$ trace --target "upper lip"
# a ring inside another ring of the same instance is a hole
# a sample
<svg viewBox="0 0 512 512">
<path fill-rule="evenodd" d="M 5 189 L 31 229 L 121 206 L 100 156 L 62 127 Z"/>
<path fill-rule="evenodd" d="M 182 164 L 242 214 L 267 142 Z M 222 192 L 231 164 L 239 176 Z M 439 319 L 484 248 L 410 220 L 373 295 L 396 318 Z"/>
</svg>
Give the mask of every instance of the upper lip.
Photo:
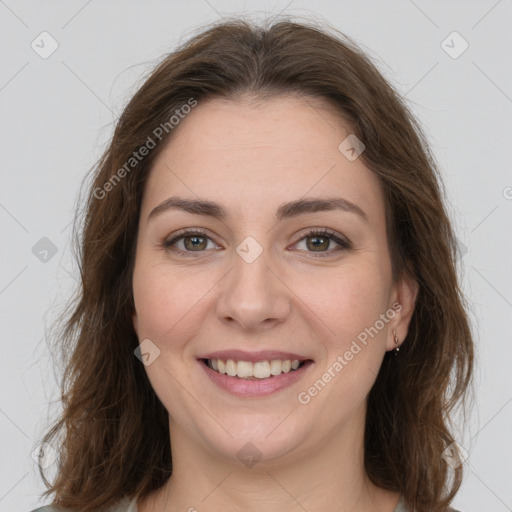
<svg viewBox="0 0 512 512">
<path fill-rule="evenodd" d="M 267 360 L 292 360 L 307 361 L 309 358 L 293 353 L 273 350 L 269 350 L 254 352 L 250 352 L 234 349 L 232 350 L 223 350 L 205 354 L 198 357 L 198 359 L 215 359 L 226 360 L 230 359 L 238 361 L 242 361 L 255 362 Z"/>
</svg>

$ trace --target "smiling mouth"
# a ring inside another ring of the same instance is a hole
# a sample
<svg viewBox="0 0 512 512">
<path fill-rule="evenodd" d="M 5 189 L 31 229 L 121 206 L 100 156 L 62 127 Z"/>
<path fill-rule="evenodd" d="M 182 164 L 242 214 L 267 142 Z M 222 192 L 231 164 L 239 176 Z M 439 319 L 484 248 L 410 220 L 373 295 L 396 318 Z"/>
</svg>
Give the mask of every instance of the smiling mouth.
<svg viewBox="0 0 512 512">
<path fill-rule="evenodd" d="M 256 362 L 242 361 L 238 361 L 231 359 L 224 360 L 220 359 L 202 359 L 202 362 L 212 370 L 219 374 L 233 377 L 244 380 L 259 380 L 268 379 L 282 374 L 291 373 L 299 369 L 312 360 L 265 360 Z"/>
</svg>

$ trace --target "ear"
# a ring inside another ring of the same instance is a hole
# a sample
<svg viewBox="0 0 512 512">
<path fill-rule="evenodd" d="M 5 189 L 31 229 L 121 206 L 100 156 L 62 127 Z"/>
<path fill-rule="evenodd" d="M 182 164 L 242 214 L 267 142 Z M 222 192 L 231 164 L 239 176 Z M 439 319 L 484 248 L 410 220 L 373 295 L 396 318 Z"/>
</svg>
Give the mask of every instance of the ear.
<svg viewBox="0 0 512 512">
<path fill-rule="evenodd" d="M 387 347 L 388 351 L 392 350 L 401 345 L 407 335 L 410 321 L 414 312 L 417 295 L 419 287 L 417 281 L 409 276 L 405 275 L 394 285 L 391 297 L 391 307 L 396 313 L 394 317 L 390 322 L 388 326 Z M 398 344 L 395 343 L 393 330 L 398 340 Z"/>
</svg>

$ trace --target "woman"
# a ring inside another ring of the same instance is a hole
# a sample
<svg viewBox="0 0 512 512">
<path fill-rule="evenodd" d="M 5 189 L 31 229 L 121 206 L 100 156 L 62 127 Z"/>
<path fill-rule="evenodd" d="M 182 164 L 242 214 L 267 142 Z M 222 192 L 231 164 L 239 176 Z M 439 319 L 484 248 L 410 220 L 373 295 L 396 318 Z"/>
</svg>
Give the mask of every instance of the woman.
<svg viewBox="0 0 512 512">
<path fill-rule="evenodd" d="M 80 245 L 81 289 L 61 339 L 70 356 L 63 381 L 63 413 L 43 441 L 61 449 L 57 474 L 46 492 L 60 510 L 153 512 L 231 510 L 433 512 L 447 511 L 461 483 L 463 458 L 448 426 L 450 410 L 465 397 L 472 376 L 473 342 L 456 273 L 457 246 L 443 201 L 440 179 L 421 129 L 395 92 L 370 61 L 346 36 L 286 20 L 263 28 L 238 19 L 213 25 L 164 59 L 130 101 L 100 162 L 89 194 Z"/>
</svg>

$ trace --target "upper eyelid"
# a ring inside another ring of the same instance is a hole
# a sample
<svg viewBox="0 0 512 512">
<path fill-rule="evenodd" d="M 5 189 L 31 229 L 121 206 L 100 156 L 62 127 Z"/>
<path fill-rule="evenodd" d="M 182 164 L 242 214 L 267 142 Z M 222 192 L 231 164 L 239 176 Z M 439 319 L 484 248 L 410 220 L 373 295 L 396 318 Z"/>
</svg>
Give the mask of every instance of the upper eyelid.
<svg viewBox="0 0 512 512">
<path fill-rule="evenodd" d="M 179 230 L 175 233 L 165 238 L 163 243 L 165 244 L 169 243 L 174 242 L 183 238 L 194 236 L 203 236 L 209 239 L 218 245 L 215 241 L 215 237 L 209 234 L 210 233 L 202 228 L 184 228 L 183 230 Z"/>
</svg>

